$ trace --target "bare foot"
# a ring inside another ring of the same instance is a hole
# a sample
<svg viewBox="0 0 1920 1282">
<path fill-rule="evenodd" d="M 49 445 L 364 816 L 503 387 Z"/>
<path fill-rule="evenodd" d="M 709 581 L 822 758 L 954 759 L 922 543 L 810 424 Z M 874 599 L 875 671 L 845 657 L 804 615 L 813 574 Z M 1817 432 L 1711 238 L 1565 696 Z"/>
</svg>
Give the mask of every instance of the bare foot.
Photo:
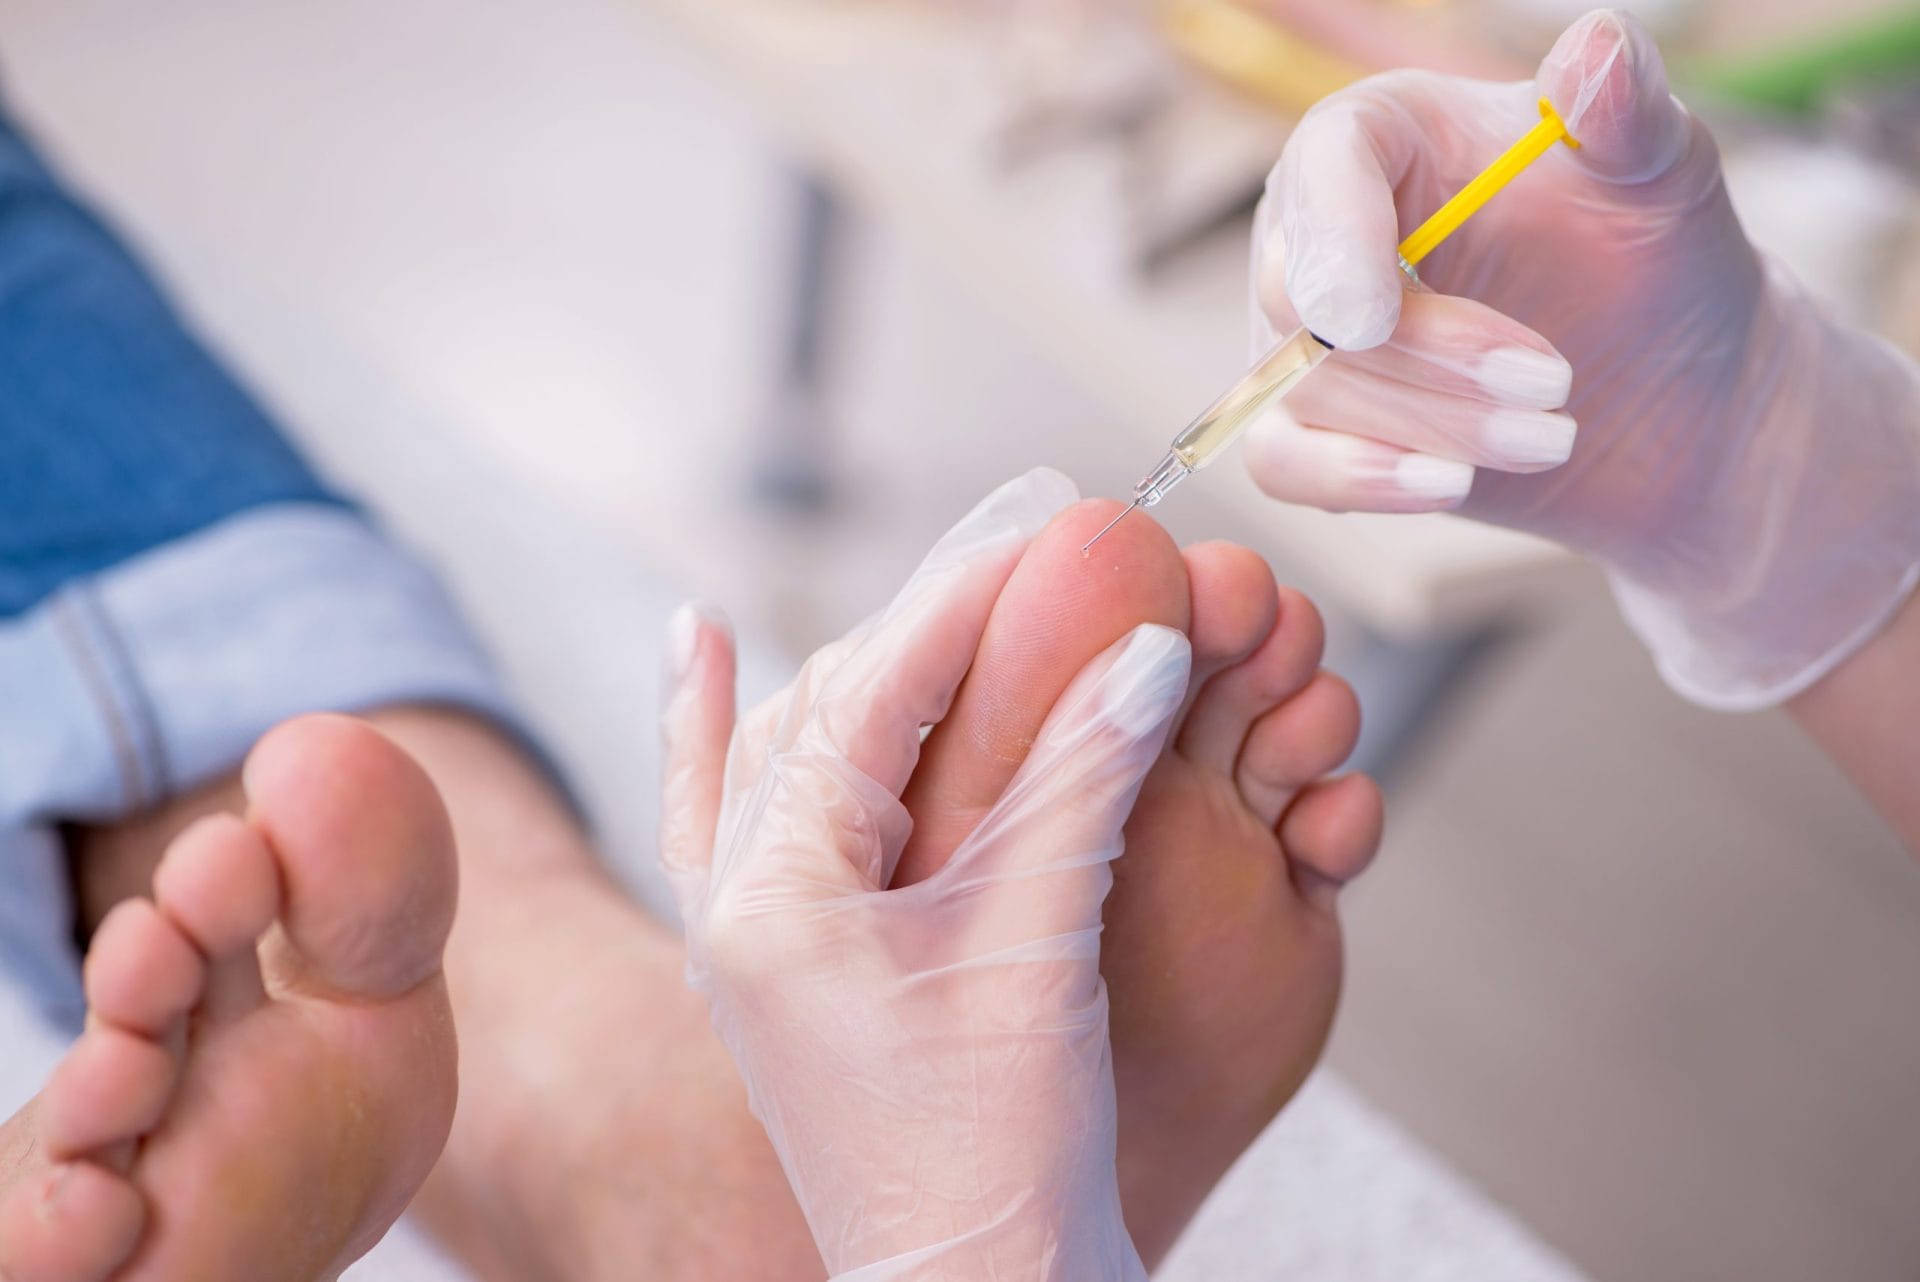
<svg viewBox="0 0 1920 1282">
<path fill-rule="evenodd" d="M 428 778 L 398 749 L 362 722 L 319 715 L 288 723 L 261 740 L 246 765 L 249 817 L 206 816 L 171 841 L 154 877 L 154 900 L 123 900 L 99 926 L 86 962 L 89 1026 L 40 1094 L 0 1129 L 0 1275 L 12 1282 L 297 1282 L 332 1277 L 376 1242 L 398 1216 L 435 1161 L 452 1122 L 456 1048 L 440 956 L 454 914 L 455 870 L 446 814 Z"/>
<path fill-rule="evenodd" d="M 614 887 L 552 781 L 515 742 L 483 720 L 445 707 L 393 707 L 366 717 L 425 770 L 446 803 L 460 856 L 460 911 L 446 948 L 445 965 L 459 1029 L 460 1103 L 441 1159 L 410 1207 L 479 1277 L 503 1282 L 622 1282 L 640 1276 L 655 1282 L 813 1282 L 825 1273 L 764 1132 L 747 1110 L 744 1090 L 698 996 L 686 988 L 679 938 Z M 88 921 L 151 880 L 160 851 L 205 814 L 244 807 L 238 779 L 230 777 L 131 822 L 85 833 L 73 861 Z M 32 1135 L 17 1122 L 0 1136 L 0 1191 L 5 1187 L 10 1137 Z"/>
<path fill-rule="evenodd" d="M 1207 1192 L 1300 1084 L 1324 1048 L 1339 987 L 1342 954 L 1333 892 L 1363 868 L 1380 839 L 1380 796 L 1364 777 L 1322 780 L 1350 752 L 1358 727 L 1358 709 L 1343 682 L 1320 671 L 1321 621 L 1305 597 L 1277 589 L 1265 564 L 1244 549 L 1209 543 L 1182 554 L 1150 520 L 1123 521 L 1084 558 L 1080 547 L 1118 508 L 1089 501 L 1067 511 L 1034 541 L 1002 594 L 971 670 L 947 718 L 930 735 L 906 799 L 916 825 L 895 880 L 912 882 L 939 865 L 1005 788 L 1057 696 L 1086 662 L 1142 621 L 1183 627 L 1194 642 L 1194 694 L 1136 808 L 1105 913 L 1102 970 L 1108 981 L 1120 1116 L 1119 1163 L 1129 1228 L 1149 1265 L 1165 1253 Z"/>
</svg>

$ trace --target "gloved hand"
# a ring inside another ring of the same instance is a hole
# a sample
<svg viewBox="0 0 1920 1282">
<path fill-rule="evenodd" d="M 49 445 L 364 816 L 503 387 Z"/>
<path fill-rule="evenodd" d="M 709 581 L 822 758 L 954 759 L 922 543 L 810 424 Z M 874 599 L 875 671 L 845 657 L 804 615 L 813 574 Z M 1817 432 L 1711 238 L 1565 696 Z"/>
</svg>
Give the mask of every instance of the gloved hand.
<svg viewBox="0 0 1920 1282">
<path fill-rule="evenodd" d="M 1104 987 L 1098 972 L 1101 912 L 1126 817 L 1185 691 L 1190 651 L 1180 632 L 1143 625 L 1088 666 L 1055 706 L 1017 779 L 947 865 L 923 883 L 887 889 L 911 823 L 898 798 L 917 760 L 923 726 L 941 719 L 967 670 L 993 604 L 1030 537 L 1076 495 L 1064 477 L 1040 470 L 1002 488 L 947 534 L 886 611 L 809 660 L 793 685 L 733 726 L 733 652 L 725 626 L 684 610 L 675 623 L 677 673 L 663 719 L 667 747 L 662 856 L 685 918 L 690 973 L 741 1073 L 831 1273 L 838 1279 L 1146 1279 L 1122 1220 L 1115 1167 L 1116 1114 Z"/>
<path fill-rule="evenodd" d="M 1576 22 L 1544 60 L 1535 83 L 1494 84 L 1408 71 L 1375 77 L 1321 102 L 1303 119 L 1270 179 L 1255 239 L 1260 341 L 1300 320 L 1341 350 L 1249 435 L 1246 455 L 1256 480 L 1274 497 L 1340 510 L 1410 511 L 1443 508 L 1543 535 L 1595 556 L 1607 567 L 1623 608 L 1674 688 L 1708 707 L 1759 707 L 1804 689 L 1873 634 L 1913 588 L 1920 561 L 1920 407 L 1913 364 L 1876 339 L 1838 326 L 1749 244 L 1728 201 L 1712 137 L 1673 97 L 1652 39 L 1627 15 L 1601 11 Z M 1420 265 L 1423 282 L 1441 293 L 1408 292 L 1396 265 L 1396 243 L 1534 122 L 1539 95 L 1549 97 L 1582 146 L 1546 154 Z"/>
</svg>

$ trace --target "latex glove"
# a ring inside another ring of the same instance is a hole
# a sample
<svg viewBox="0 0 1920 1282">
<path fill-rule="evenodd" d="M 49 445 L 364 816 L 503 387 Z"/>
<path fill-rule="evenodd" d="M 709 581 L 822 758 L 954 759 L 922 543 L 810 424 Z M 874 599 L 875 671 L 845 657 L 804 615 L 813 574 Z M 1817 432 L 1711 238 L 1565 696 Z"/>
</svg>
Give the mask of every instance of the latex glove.
<svg viewBox="0 0 1920 1282">
<path fill-rule="evenodd" d="M 1124 822 L 1185 690 L 1190 656 L 1183 634 L 1144 625 L 1087 667 L 1056 705 L 1013 784 L 945 867 L 923 883 L 887 889 L 911 823 L 898 798 L 917 761 L 922 727 L 941 719 L 966 672 L 993 604 L 1029 538 L 1076 496 L 1064 477 L 1043 470 L 1002 488 L 947 534 L 883 614 L 810 658 L 793 685 L 732 727 L 732 646 L 724 627 L 683 611 L 675 626 L 679 671 L 664 715 L 667 755 L 662 854 L 685 918 L 690 980 L 708 997 L 714 1025 L 736 1061 L 830 1272 L 841 1279 L 1145 1279 L 1122 1220 L 1115 1167 L 1116 1121 L 1105 990 L 1098 971 L 1101 912 Z"/>
<path fill-rule="evenodd" d="M 1269 181 L 1255 246 L 1261 342 L 1299 318 L 1341 350 L 1250 434 L 1246 454 L 1255 478 L 1272 496 L 1338 510 L 1408 511 L 1444 508 L 1550 537 L 1603 561 L 1625 612 L 1675 689 L 1709 707 L 1760 707 L 1809 686 L 1878 629 L 1912 589 L 1920 559 L 1920 407 L 1913 364 L 1876 339 L 1834 324 L 1748 242 L 1728 201 L 1713 140 L 1673 97 L 1653 41 L 1630 17 L 1607 11 L 1586 16 L 1561 37 L 1531 83 L 1494 84 L 1410 71 L 1375 77 L 1322 101 L 1300 124 Z M 1538 119 L 1537 97 L 1549 97 L 1583 147 L 1546 154 L 1420 265 L 1422 280 L 1441 293 L 1408 293 L 1396 265 L 1396 242 Z"/>
</svg>

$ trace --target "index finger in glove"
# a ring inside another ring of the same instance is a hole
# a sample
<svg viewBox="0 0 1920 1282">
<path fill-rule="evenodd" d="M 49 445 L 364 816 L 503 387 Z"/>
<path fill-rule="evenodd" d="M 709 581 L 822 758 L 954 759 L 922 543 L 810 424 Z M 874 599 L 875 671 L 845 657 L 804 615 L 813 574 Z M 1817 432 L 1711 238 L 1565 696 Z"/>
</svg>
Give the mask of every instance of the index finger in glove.
<svg viewBox="0 0 1920 1282">
<path fill-rule="evenodd" d="M 799 679 L 769 750 L 775 753 L 793 750 L 836 754 L 895 797 L 904 787 L 918 756 L 922 728 L 944 717 L 973 656 L 993 604 L 1031 538 L 1078 495 L 1070 479 L 1043 467 L 998 488 L 940 539 L 886 609 L 845 645 L 824 648 Z"/>
<path fill-rule="evenodd" d="M 1111 883 L 1109 863 L 1121 853 L 1121 832 L 1143 780 L 1160 754 L 1170 722 L 1184 699 L 1192 660 L 1185 634 L 1162 625 L 1142 624 L 1089 663 L 1056 702 L 1021 767 L 1003 794 L 949 861 L 927 880 L 927 893 L 972 903 L 965 931 L 967 954 L 978 957 L 1013 948 L 1053 947 L 1048 961 L 1086 950 L 1097 957 L 1100 906 Z"/>
<path fill-rule="evenodd" d="M 701 603 L 686 603 L 672 616 L 668 629 L 668 670 L 662 710 L 663 765 L 659 857 L 684 919 L 696 915 L 703 902 L 723 795 L 724 761 L 734 718 L 735 655 L 731 630 L 723 614 Z"/>
<path fill-rule="evenodd" d="M 815 653 L 789 690 L 750 715 L 728 757 L 725 809 L 717 838 L 722 851 L 716 878 L 761 862 L 767 872 L 827 888 L 867 887 L 884 884 L 903 837 L 891 811 L 918 758 L 922 727 L 943 717 L 973 657 L 992 607 L 1029 540 L 1077 494 L 1068 478 L 1047 469 L 1038 469 L 996 490 L 941 539 L 888 607 L 848 637 Z M 770 844 L 784 853 L 777 861 L 754 859 Z M 778 841 L 760 840 L 778 831 Z"/>
</svg>

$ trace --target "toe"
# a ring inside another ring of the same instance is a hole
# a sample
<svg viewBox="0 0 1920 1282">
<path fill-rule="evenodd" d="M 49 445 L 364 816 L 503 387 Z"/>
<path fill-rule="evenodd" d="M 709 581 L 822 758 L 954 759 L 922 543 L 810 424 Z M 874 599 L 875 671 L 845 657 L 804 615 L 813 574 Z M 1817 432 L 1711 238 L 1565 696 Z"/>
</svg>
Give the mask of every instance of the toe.
<svg viewBox="0 0 1920 1282">
<path fill-rule="evenodd" d="M 215 814 L 197 821 L 175 839 L 154 874 L 155 901 L 166 918 L 209 962 L 198 1008 L 203 1015 L 225 1018 L 253 1008 L 265 997 L 255 947 L 275 918 L 281 895 L 280 878 L 270 851 L 255 830 L 233 814 Z"/>
<path fill-rule="evenodd" d="M 96 1024 L 85 1031 L 54 1072 L 40 1099 L 40 1135 L 49 1153 L 57 1160 L 82 1156 L 137 1138 L 158 1125 L 177 1077 L 178 1061 L 172 1052 L 153 1040 L 107 1025 Z"/>
<path fill-rule="evenodd" d="M 154 876 L 155 900 L 164 913 L 207 958 L 225 958 L 250 948 L 272 923 L 278 911 L 281 889 L 275 864 L 255 830 L 232 814 L 216 814 L 200 819 L 179 835 L 166 852 Z"/>
<path fill-rule="evenodd" d="M 0 1276 L 11 1282 L 103 1282 L 136 1248 L 145 1223 L 145 1205 L 136 1190 L 125 1179 L 89 1162 L 74 1162 L 53 1167 L 14 1188 L 0 1206 Z"/>
<path fill-rule="evenodd" d="M 151 1038 L 159 1038 L 193 1006 L 200 996 L 206 977 L 205 959 L 185 933 L 148 900 L 134 899 L 122 901 L 107 914 L 94 934 L 85 962 L 84 981 L 89 1010 L 98 1021 Z"/>
<path fill-rule="evenodd" d="M 1303 892 L 1313 901 L 1329 908 L 1338 889 L 1365 871 L 1379 848 L 1383 832 L 1384 814 L 1383 798 L 1375 781 L 1364 775 L 1355 774 L 1310 785 L 1302 790 L 1280 822 L 1278 833 Z"/>
<path fill-rule="evenodd" d="M 252 821 L 276 856 L 285 891 L 281 917 L 285 930 L 267 955 L 287 982 L 311 982 L 330 990 L 377 998 L 398 996 L 437 973 L 456 901 L 453 835 L 440 796 L 422 769 L 403 751 L 366 723 L 344 716 L 318 715 L 299 718 L 271 731 L 250 754 L 243 775 Z"/>
<path fill-rule="evenodd" d="M 1193 545 L 1183 552 L 1190 590 L 1190 637 L 1193 659 L 1193 684 L 1196 689 L 1216 672 L 1246 659 L 1273 630 L 1279 611 L 1278 589 L 1269 566 L 1254 552 L 1238 545 L 1217 541 Z"/>
<path fill-rule="evenodd" d="M 1319 666 L 1324 646 L 1324 627 L 1317 609 L 1304 595 L 1290 588 L 1279 588 L 1278 621 L 1249 657 L 1212 677 L 1198 693 L 1176 739 L 1179 752 L 1193 763 L 1222 772 L 1231 773 L 1253 722 L 1307 686 Z"/>
<path fill-rule="evenodd" d="M 1119 523 L 1085 555 L 1081 548 L 1120 508 L 1105 500 L 1080 503 L 1064 512 L 1032 541 L 996 602 L 972 664 L 947 716 L 929 735 L 903 798 L 914 821 L 912 836 L 895 873 L 896 886 L 920 880 L 941 866 L 1008 785 L 1058 698 L 1088 663 L 1143 622 L 1187 628 L 1190 592 L 1179 549 L 1155 522 L 1138 516 Z"/>
<path fill-rule="evenodd" d="M 1354 749 L 1360 726 L 1360 708 L 1351 687 L 1342 679 L 1322 669 L 1302 690 L 1258 718 L 1248 731 L 1234 767 L 1234 782 L 1246 805 L 1269 827 L 1275 824 L 1298 789 L 1339 767 Z"/>
</svg>

